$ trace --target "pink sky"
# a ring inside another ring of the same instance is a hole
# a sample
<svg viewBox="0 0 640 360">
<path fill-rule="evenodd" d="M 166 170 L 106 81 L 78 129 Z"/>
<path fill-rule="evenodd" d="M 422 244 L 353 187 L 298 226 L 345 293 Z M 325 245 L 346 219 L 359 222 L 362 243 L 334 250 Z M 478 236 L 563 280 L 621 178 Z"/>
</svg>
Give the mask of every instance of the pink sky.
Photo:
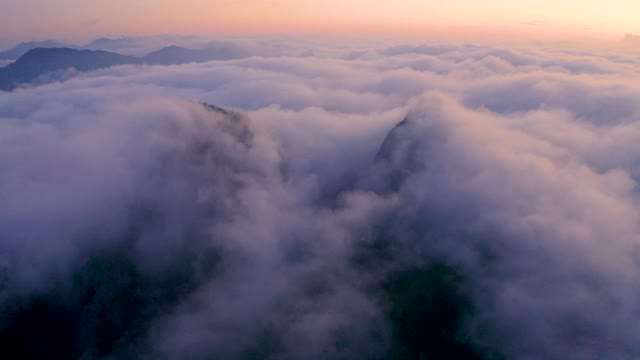
<svg viewBox="0 0 640 360">
<path fill-rule="evenodd" d="M 108 2 L 80 0 L 4 0 L 0 14 L 0 36 L 4 39 L 33 39 L 56 38 L 82 40 L 97 36 L 112 36 L 169 33 L 192 34 L 249 34 L 302 32 L 311 33 L 379 33 L 400 34 L 427 33 L 435 30 L 474 34 L 481 30 L 496 33 L 506 30 L 525 33 L 596 36 L 620 36 L 627 32 L 640 32 L 640 2 L 636 0 L 538 0 L 534 1 L 512 0 L 450 0 L 446 1 L 424 0 L 244 0 L 184 0 L 179 2 L 166 0 L 115 0 Z"/>
</svg>

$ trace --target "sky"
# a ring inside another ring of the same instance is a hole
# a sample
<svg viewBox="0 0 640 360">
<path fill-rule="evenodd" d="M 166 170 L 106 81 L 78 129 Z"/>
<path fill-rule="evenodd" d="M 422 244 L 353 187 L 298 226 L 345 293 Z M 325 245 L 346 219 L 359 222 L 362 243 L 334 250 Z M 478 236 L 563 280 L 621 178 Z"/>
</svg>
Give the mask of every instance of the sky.
<svg viewBox="0 0 640 360">
<path fill-rule="evenodd" d="M 117 0 L 105 2 L 78 0 L 1 0 L 0 5 L 0 38 L 5 42 L 9 41 L 56 38 L 66 40 L 86 40 L 98 36 L 144 35 L 173 33 L 192 34 L 339 33 L 425 33 L 444 28 L 473 34 L 481 30 L 498 32 L 508 30 L 542 34 L 546 33 L 591 36 L 595 35 L 620 36 L 628 32 L 640 32 L 640 23 L 637 16 L 640 11 L 640 2 L 633 0 L 539 0 L 535 1 L 513 0 L 453 0 L 447 1 L 425 0 L 243 0 L 186 0 L 178 2 L 167 0 Z"/>
</svg>

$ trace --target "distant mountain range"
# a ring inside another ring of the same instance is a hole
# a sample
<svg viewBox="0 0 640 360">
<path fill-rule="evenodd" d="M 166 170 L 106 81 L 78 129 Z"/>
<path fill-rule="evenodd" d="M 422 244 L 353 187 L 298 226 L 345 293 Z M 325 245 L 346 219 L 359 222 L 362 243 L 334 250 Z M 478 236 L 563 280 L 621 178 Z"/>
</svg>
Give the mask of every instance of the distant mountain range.
<svg viewBox="0 0 640 360">
<path fill-rule="evenodd" d="M 640 35 L 629 33 L 627 33 L 623 39 L 625 43 L 632 45 L 636 45 L 640 44 Z"/>
<path fill-rule="evenodd" d="M 52 81 L 54 77 L 47 77 L 46 75 L 59 71 L 71 69 L 81 72 L 86 72 L 121 65 L 174 65 L 195 62 L 204 62 L 214 60 L 227 60 L 245 58 L 252 55 L 248 52 L 230 45 L 219 45 L 203 49 L 190 49 L 174 46 L 166 47 L 142 57 L 127 56 L 112 52 L 101 50 L 82 50 L 65 47 L 54 48 L 46 47 L 39 47 L 29 50 L 21 57 L 14 62 L 0 69 L 0 90 L 10 91 L 23 84 L 44 83 Z"/>
<path fill-rule="evenodd" d="M 204 62 L 214 60 L 230 60 L 250 57 L 252 55 L 243 49 L 231 46 L 219 45 L 201 49 L 191 49 L 175 46 L 169 46 L 149 54 L 141 59 L 143 63 L 159 65 L 173 65 L 194 62 Z"/>
<path fill-rule="evenodd" d="M 39 41 L 25 42 L 21 43 L 10 49 L 0 52 L 0 60 L 16 60 L 21 57 L 25 54 L 30 50 L 37 48 L 50 48 L 65 47 L 70 46 L 64 43 L 54 40 L 47 40 L 45 41 Z"/>
<path fill-rule="evenodd" d="M 0 90 L 10 91 L 22 84 L 35 82 L 46 74 L 57 71 L 73 68 L 81 72 L 94 70 L 119 65 L 135 63 L 137 59 L 106 51 L 79 50 L 68 48 L 37 48 L 28 51 L 27 53 L 16 61 L 0 69 Z M 47 82 L 44 78 L 41 82 Z"/>
<path fill-rule="evenodd" d="M 120 38 L 116 39 L 106 38 L 99 38 L 87 44 L 82 47 L 83 49 L 92 50 L 97 50 L 116 51 L 121 49 L 130 48 L 136 48 L 141 47 L 139 43 L 133 39 L 127 38 Z"/>
<path fill-rule="evenodd" d="M 24 55 L 30 50 L 37 48 L 60 48 L 64 47 L 73 48 L 81 50 L 95 50 L 116 51 L 124 49 L 131 49 L 140 48 L 141 46 L 140 42 L 133 38 L 118 38 L 114 39 L 110 38 L 98 38 L 85 45 L 73 45 L 54 40 L 24 42 L 19 44 L 12 48 L 0 52 L 0 60 L 16 60 Z"/>
</svg>

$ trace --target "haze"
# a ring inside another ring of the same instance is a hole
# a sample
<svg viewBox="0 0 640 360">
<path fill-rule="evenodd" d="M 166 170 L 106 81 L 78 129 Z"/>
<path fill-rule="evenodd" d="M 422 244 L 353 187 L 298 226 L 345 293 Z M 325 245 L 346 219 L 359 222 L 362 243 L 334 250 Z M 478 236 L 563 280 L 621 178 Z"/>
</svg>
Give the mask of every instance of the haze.
<svg viewBox="0 0 640 360">
<path fill-rule="evenodd" d="M 512 30 L 550 32 L 555 34 L 619 36 L 627 32 L 640 32 L 637 15 L 640 11 L 640 3 L 633 0 L 579 0 L 554 1 L 550 0 L 528 1 L 489 0 L 485 1 L 467 0 L 438 1 L 432 0 L 376 1 L 354 0 L 347 1 L 333 0 L 320 1 L 264 0 L 228 1 L 187 0 L 179 2 L 166 0 L 138 0 L 130 1 L 116 0 L 108 2 L 73 0 L 48 1 L 44 0 L 3 1 L 0 16 L 0 33 L 3 42 L 50 38 L 70 40 L 86 40 L 96 36 L 146 35 L 163 33 L 204 34 L 252 34 L 301 32 L 308 33 L 423 33 L 444 27 L 451 30 L 462 27 L 475 27 L 483 30 L 496 31 Z"/>
</svg>

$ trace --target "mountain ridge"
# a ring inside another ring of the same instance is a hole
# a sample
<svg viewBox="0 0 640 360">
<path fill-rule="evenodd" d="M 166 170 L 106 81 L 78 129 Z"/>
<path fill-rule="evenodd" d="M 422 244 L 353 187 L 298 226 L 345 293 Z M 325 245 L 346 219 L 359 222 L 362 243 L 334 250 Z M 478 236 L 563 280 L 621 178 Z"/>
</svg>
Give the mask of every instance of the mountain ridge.
<svg viewBox="0 0 640 360">
<path fill-rule="evenodd" d="M 29 50 L 14 62 L 0 69 L 0 90 L 11 91 L 22 85 L 35 83 L 39 78 L 44 84 L 58 79 L 42 79 L 44 75 L 69 69 L 74 69 L 79 72 L 87 72 L 122 65 L 176 65 L 188 63 L 198 63 L 216 60 L 230 60 L 251 57 L 250 53 L 236 47 L 220 45 L 199 49 L 192 49 L 171 45 L 141 57 L 128 56 L 105 50 L 97 50 L 79 49 L 68 47 L 56 47 L 52 48 L 40 47 Z"/>
<path fill-rule="evenodd" d="M 43 41 L 38 41 L 22 42 L 11 48 L 0 51 L 0 60 L 16 60 L 24 55 L 29 51 L 36 48 L 53 48 L 66 47 L 70 46 L 60 41 L 54 40 L 45 40 Z"/>
</svg>

